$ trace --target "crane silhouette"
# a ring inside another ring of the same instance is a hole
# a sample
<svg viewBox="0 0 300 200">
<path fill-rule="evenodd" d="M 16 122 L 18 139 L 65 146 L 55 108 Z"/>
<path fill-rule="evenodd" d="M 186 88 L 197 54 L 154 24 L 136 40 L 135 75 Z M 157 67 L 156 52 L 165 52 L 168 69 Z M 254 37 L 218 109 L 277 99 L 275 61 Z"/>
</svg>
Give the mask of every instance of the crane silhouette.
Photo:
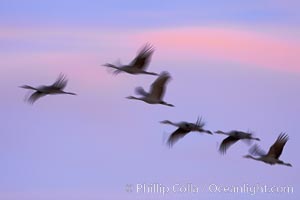
<svg viewBox="0 0 300 200">
<path fill-rule="evenodd" d="M 221 134 L 229 136 L 225 138 L 222 142 L 219 148 L 219 152 L 222 154 L 225 154 L 228 148 L 235 143 L 240 140 L 255 140 L 260 141 L 260 139 L 258 138 L 253 137 L 251 133 L 244 132 L 235 130 L 233 130 L 229 132 L 224 132 L 219 130 L 214 133 Z"/>
<path fill-rule="evenodd" d="M 287 134 L 283 133 L 281 133 L 278 137 L 274 144 L 271 146 L 268 152 L 269 153 L 265 153 L 263 150 L 262 151 L 258 145 L 254 145 L 249 151 L 249 152 L 251 155 L 245 155 L 244 158 L 247 158 L 263 162 L 271 165 L 278 164 L 287 166 L 291 167 L 293 166 L 289 163 L 286 163 L 280 160 L 279 161 L 280 154 L 281 156 L 284 147 L 289 138 Z M 252 155 L 256 156 L 260 156 L 258 157 L 253 157 Z"/>
<path fill-rule="evenodd" d="M 145 91 L 142 87 L 137 87 L 135 90 L 136 93 L 142 96 L 143 97 L 136 97 L 132 96 L 126 97 L 129 99 L 140 100 L 145 102 L 149 104 L 160 104 L 172 107 L 174 107 L 174 105 L 167 103 L 164 101 L 162 99 L 165 93 L 167 83 L 170 79 L 171 78 L 168 72 L 162 72 L 156 80 L 152 83 L 151 88 L 149 93 Z"/>
<path fill-rule="evenodd" d="M 199 119 L 199 116 L 196 122 L 197 123 L 192 123 L 184 121 L 176 123 L 172 122 L 168 120 L 161 121 L 160 123 L 164 124 L 168 124 L 178 127 L 169 137 L 167 141 L 168 146 L 171 147 L 180 139 L 187 135 L 188 133 L 193 132 L 198 132 L 203 133 L 212 134 L 212 132 L 204 129 L 205 124 L 202 120 L 202 118 Z"/>
<path fill-rule="evenodd" d="M 77 94 L 70 92 L 66 92 L 62 90 L 66 87 L 68 80 L 67 80 L 65 75 L 61 74 L 60 74 L 56 81 L 51 85 L 47 86 L 48 85 L 43 85 L 38 87 L 34 87 L 27 85 L 19 86 L 22 88 L 31 90 L 36 91 L 32 93 L 28 99 L 27 98 L 28 103 L 32 104 L 42 97 L 47 95 L 66 94 L 72 95 L 76 95 Z"/>
<path fill-rule="evenodd" d="M 146 71 L 146 70 L 149 65 L 154 49 L 151 44 L 145 44 L 138 53 L 136 57 L 132 60 L 130 64 L 126 65 L 122 65 L 118 66 L 108 63 L 104 64 L 103 66 L 104 66 L 115 69 L 114 74 L 118 74 L 121 72 L 126 72 L 130 74 L 139 74 L 158 75 L 157 73 L 151 72 Z"/>
</svg>

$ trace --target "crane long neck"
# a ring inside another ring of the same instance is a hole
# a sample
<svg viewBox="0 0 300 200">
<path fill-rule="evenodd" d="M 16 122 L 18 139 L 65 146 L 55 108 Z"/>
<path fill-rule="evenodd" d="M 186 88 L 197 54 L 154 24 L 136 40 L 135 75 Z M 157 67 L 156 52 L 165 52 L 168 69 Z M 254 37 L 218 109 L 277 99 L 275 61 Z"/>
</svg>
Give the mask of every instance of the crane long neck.
<svg viewBox="0 0 300 200">
<path fill-rule="evenodd" d="M 26 89 L 36 90 L 37 92 L 38 89 L 34 87 L 28 85 L 24 85 L 19 87 Z"/>
<path fill-rule="evenodd" d="M 118 67 L 112 64 L 108 63 L 103 65 L 103 66 L 110 67 L 116 69 L 120 69 L 120 67 Z"/>
<path fill-rule="evenodd" d="M 260 157 L 257 158 L 250 155 L 247 155 L 247 158 L 254 159 L 252 160 L 262 161 L 262 158 Z"/>
<path fill-rule="evenodd" d="M 153 75 L 158 76 L 158 74 L 153 72 L 142 71 L 144 72 L 141 73 L 149 75 Z"/>
<path fill-rule="evenodd" d="M 162 122 L 165 124 L 167 124 L 172 125 L 176 127 L 179 127 L 183 124 L 179 123 L 175 123 L 168 120 Z"/>
<path fill-rule="evenodd" d="M 282 161 L 279 160 L 278 164 L 279 164 L 292 167 L 293 166 L 289 163 L 286 163 Z"/>
<path fill-rule="evenodd" d="M 220 130 L 215 132 L 216 133 L 226 135 L 230 135 L 230 133 L 221 131 Z"/>
<path fill-rule="evenodd" d="M 130 97 L 126 97 L 129 99 L 138 100 L 145 101 L 143 100 L 145 99 L 132 96 L 128 96 Z"/>
<path fill-rule="evenodd" d="M 202 132 L 209 134 L 213 134 L 211 131 L 203 129 L 201 129 L 201 133 Z"/>
<path fill-rule="evenodd" d="M 292 167 L 292 164 L 288 163 L 284 163 L 283 165 L 287 166 Z"/>
<path fill-rule="evenodd" d="M 168 120 L 163 123 L 168 124 L 178 127 L 180 125 L 178 123 L 174 123 L 170 121 L 168 121 Z"/>
<path fill-rule="evenodd" d="M 162 102 L 161 104 L 166 106 L 173 107 L 175 106 L 173 104 L 165 103 L 167 102 Z"/>
</svg>

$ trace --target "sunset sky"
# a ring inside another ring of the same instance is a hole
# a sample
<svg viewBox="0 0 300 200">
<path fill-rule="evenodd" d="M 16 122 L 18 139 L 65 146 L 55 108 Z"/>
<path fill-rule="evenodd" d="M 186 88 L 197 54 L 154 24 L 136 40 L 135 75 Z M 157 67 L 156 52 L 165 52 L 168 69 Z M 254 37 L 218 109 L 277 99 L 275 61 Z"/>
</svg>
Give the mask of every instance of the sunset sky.
<svg viewBox="0 0 300 200">
<path fill-rule="evenodd" d="M 256 200 L 279 199 L 299 199 L 299 175 L 300 165 L 297 144 L 300 139 L 299 132 L 300 94 L 300 0 L 251 0 L 204 1 L 154 0 L 150 1 L 132 0 L 92 0 L 88 1 L 76 0 L 0 0 L 0 88 L 1 92 L 0 117 L 0 200 L 82 200 L 183 199 L 252 199 Z M 286 132 L 290 137 L 280 158 L 285 162 L 292 163 L 293 167 L 273 166 L 243 158 L 251 147 L 242 142 L 235 143 L 224 156 L 219 154 L 218 146 L 225 137 L 221 135 L 189 134 L 170 149 L 163 143 L 167 136 L 174 131 L 175 127 L 159 124 L 163 120 L 195 122 L 198 116 L 202 116 L 208 130 L 234 130 L 251 131 L 262 140 L 258 144 L 267 151 L 281 132 Z M 142 86 L 147 90 L 156 77 L 143 75 L 138 76 L 122 73 L 115 77 L 102 64 L 120 61 L 125 64 L 130 62 L 144 43 L 150 43 L 156 48 L 148 70 L 156 72 L 168 71 L 172 77 L 164 97 L 165 101 L 174 104 L 174 108 L 129 100 L 124 97 L 134 94 L 134 87 Z M 23 101 L 28 92 L 17 87 L 26 84 L 35 86 L 52 84 L 60 73 L 66 74 L 69 80 L 66 90 L 77 93 L 77 97 L 60 95 L 43 97 L 32 106 Z M 258 193 L 254 195 L 242 193 L 216 193 L 207 191 L 210 184 L 225 186 L 255 185 L 292 186 L 294 193 Z M 193 184 L 205 189 L 197 193 L 149 194 L 135 192 L 136 184 L 155 184 L 167 186 Z M 126 184 L 134 185 L 134 192 L 126 192 Z"/>
</svg>

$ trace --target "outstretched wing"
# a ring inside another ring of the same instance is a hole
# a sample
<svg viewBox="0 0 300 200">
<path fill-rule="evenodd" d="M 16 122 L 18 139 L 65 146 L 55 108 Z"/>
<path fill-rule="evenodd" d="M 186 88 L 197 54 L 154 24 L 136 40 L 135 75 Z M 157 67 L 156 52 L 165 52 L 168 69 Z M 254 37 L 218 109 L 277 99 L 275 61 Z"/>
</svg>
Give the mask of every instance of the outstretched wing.
<svg viewBox="0 0 300 200">
<path fill-rule="evenodd" d="M 45 93 L 39 91 L 35 91 L 37 92 L 32 93 L 28 99 L 27 100 L 29 104 L 32 104 L 42 97 L 46 95 Z"/>
<path fill-rule="evenodd" d="M 167 143 L 169 147 L 172 147 L 179 139 L 183 138 L 186 134 L 190 132 L 190 131 L 180 128 L 179 128 L 169 136 Z"/>
<path fill-rule="evenodd" d="M 271 146 L 267 154 L 268 157 L 272 157 L 278 159 L 280 156 L 286 143 L 288 140 L 289 139 L 287 134 L 283 133 L 281 133 L 278 137 L 274 144 Z"/>
<path fill-rule="evenodd" d="M 66 86 L 68 81 L 65 75 L 64 74 L 60 74 L 56 81 L 50 86 L 55 89 L 60 90 L 64 89 Z"/>
<path fill-rule="evenodd" d="M 158 99 L 162 99 L 163 95 L 164 95 L 165 91 L 166 84 L 171 77 L 170 76 L 168 72 L 162 72 L 158 78 L 152 83 L 150 91 L 150 96 L 153 98 Z"/>
<path fill-rule="evenodd" d="M 141 95 L 145 97 L 149 95 L 142 87 L 136 87 L 135 92 L 137 94 Z"/>
<path fill-rule="evenodd" d="M 222 154 L 225 154 L 228 148 L 240 139 L 237 138 L 232 136 L 229 136 L 223 140 L 219 148 L 219 152 Z"/>
<path fill-rule="evenodd" d="M 249 153 L 255 156 L 264 156 L 267 154 L 256 144 L 254 145 L 249 149 Z"/>
<path fill-rule="evenodd" d="M 198 129 L 202 129 L 205 125 L 205 123 L 202 119 L 202 117 L 199 118 L 198 116 L 196 123 L 195 124 Z"/>
<path fill-rule="evenodd" d="M 133 67 L 138 68 L 142 70 L 142 69 L 146 69 L 150 62 L 152 54 L 153 54 L 154 50 L 154 49 L 151 44 L 147 44 L 142 47 L 142 48 L 138 53 L 138 54 L 130 64 Z"/>
</svg>

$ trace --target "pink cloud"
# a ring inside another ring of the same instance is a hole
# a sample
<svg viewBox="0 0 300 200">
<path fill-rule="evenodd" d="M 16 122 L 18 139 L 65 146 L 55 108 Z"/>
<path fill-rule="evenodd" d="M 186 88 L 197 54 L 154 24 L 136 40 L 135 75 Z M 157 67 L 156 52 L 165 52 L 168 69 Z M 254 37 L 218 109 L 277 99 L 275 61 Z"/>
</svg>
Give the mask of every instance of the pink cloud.
<svg viewBox="0 0 300 200">
<path fill-rule="evenodd" d="M 248 65 L 254 65 L 254 67 L 264 67 L 283 70 L 294 71 L 300 71 L 300 59 L 299 55 L 300 49 L 300 41 L 282 37 L 282 34 L 276 37 L 276 32 L 265 33 L 254 31 L 249 31 L 240 29 L 224 28 L 210 28 L 183 28 L 169 29 L 153 31 L 149 31 L 135 35 L 136 38 L 141 41 L 151 41 L 162 50 L 168 54 L 168 57 L 185 61 L 189 60 L 210 59 L 218 61 L 224 61 L 235 62 Z"/>
<path fill-rule="evenodd" d="M 61 72 L 66 74 L 73 79 L 77 79 L 86 86 L 100 85 L 105 89 L 107 85 L 111 86 L 121 84 L 120 79 L 115 79 L 107 69 L 101 65 L 107 62 L 113 62 L 117 60 L 118 56 L 122 55 L 123 48 L 117 48 L 122 46 L 128 47 L 127 33 L 123 36 L 119 36 L 119 31 L 105 31 L 98 29 L 80 29 L 72 28 L 68 29 L 62 28 L 34 28 L 26 29 L 5 27 L 0 33 L 0 40 L 13 41 L 18 41 L 11 44 L 16 46 L 10 46 L 10 51 L 4 51 L 0 56 L 0 64 L 5 67 L 0 68 L 0 72 L 7 74 L 7 79 L 17 71 L 24 77 L 34 74 L 45 77 L 54 78 Z M 28 45 L 18 46 L 18 44 L 25 41 Z M 127 41 L 123 43 L 119 41 Z"/>
<path fill-rule="evenodd" d="M 147 41 L 151 42 L 158 50 L 153 59 L 158 62 L 161 60 L 170 60 L 175 62 L 200 61 L 204 59 L 208 59 L 218 62 L 230 62 L 267 68 L 290 71 L 300 71 L 300 58 L 298 55 L 300 51 L 300 41 L 297 37 L 293 37 L 298 30 L 289 29 L 288 27 L 283 28 L 247 29 L 239 27 L 216 27 L 186 27 L 169 29 L 145 30 L 141 31 L 137 30 L 125 30 L 120 34 L 121 30 L 79 29 L 66 29 L 62 28 L 54 29 L 30 29 L 24 30 L 16 28 L 14 29 L 8 28 L 3 30 L 0 34 L 0 38 L 6 40 L 29 41 L 32 43 L 38 43 L 43 45 L 43 49 L 39 48 L 31 52 L 23 51 L 11 52 L 2 57 L 1 62 L 4 66 L 22 66 L 26 65 L 55 66 L 82 66 L 78 76 L 89 73 L 87 68 L 90 66 L 98 66 L 107 62 L 113 62 L 120 58 L 123 63 L 129 62 L 134 56 L 138 48 Z M 94 77 L 94 73 L 88 75 Z"/>
<path fill-rule="evenodd" d="M 108 86 L 122 85 L 122 83 L 119 79 L 115 79 L 114 77 L 105 67 L 101 66 L 106 57 L 96 53 L 90 52 L 91 53 L 68 52 L 37 52 L 31 53 L 25 52 L 23 53 L 18 53 L 14 55 L 10 54 L 4 56 L 0 56 L 1 60 L 0 62 L 4 67 L 0 69 L 1 73 L 5 75 L 3 79 L 9 79 L 18 76 L 20 80 L 29 81 L 34 77 L 36 81 L 40 79 L 46 82 L 41 82 L 41 84 L 51 84 L 61 72 L 65 74 L 70 78 L 70 85 L 77 84 L 94 88 L 98 86 L 100 90 L 109 90 Z"/>
</svg>

